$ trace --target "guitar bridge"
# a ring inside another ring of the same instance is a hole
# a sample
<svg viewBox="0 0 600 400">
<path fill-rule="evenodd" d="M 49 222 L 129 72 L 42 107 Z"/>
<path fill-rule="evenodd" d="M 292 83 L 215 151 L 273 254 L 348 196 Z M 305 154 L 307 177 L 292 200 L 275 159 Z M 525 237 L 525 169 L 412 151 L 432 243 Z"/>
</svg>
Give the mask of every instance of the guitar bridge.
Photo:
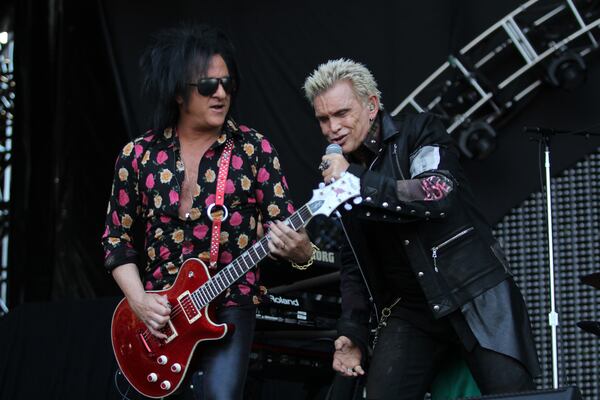
<svg viewBox="0 0 600 400">
<path fill-rule="evenodd" d="M 192 299 L 191 295 L 189 291 L 184 291 L 177 299 L 187 319 L 190 324 L 198 320 L 201 316 L 200 310 L 196 307 Z"/>
</svg>

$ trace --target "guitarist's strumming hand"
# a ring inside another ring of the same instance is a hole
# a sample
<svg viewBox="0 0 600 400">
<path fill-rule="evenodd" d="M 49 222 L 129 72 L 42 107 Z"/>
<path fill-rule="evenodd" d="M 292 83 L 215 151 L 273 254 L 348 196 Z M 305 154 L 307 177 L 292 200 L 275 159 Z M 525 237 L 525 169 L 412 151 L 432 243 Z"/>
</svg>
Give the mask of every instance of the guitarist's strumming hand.
<svg viewBox="0 0 600 400">
<path fill-rule="evenodd" d="M 347 170 L 349 166 L 348 162 L 342 154 L 335 153 L 331 154 L 327 154 L 323 156 L 320 168 L 322 170 L 322 174 L 325 183 L 331 184 L 332 178 L 336 180 L 340 178 L 341 174 Z"/>
<path fill-rule="evenodd" d="M 112 272 L 113 277 L 125 295 L 131 309 L 140 320 L 147 326 L 149 330 L 154 336 L 165 340 L 167 336 L 159 331 L 166 324 L 169 319 L 170 313 L 170 306 L 165 296 L 154 293 L 146 293 L 142 284 L 136 264 L 132 263 L 128 263 L 115 268 Z"/>
<path fill-rule="evenodd" d="M 145 293 L 134 300 L 128 299 L 129 304 L 131 308 L 138 317 L 146 326 L 151 333 L 156 337 L 162 339 L 167 339 L 166 335 L 160 331 L 166 324 L 169 320 L 170 317 L 171 307 L 168 302 L 166 296 L 155 293 Z"/>
<path fill-rule="evenodd" d="M 361 362 L 362 356 L 360 348 L 353 343 L 347 336 L 339 336 L 334 343 L 335 349 L 333 357 L 333 369 L 338 372 L 347 377 L 354 377 L 365 374 L 365 372 L 360 364 Z"/>
</svg>

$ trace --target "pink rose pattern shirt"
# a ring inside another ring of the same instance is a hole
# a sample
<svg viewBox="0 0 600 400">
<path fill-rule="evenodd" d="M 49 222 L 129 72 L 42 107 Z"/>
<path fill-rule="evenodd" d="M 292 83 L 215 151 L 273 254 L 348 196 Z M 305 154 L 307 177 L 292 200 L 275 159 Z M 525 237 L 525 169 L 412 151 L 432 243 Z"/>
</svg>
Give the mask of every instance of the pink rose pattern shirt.
<svg viewBox="0 0 600 400">
<path fill-rule="evenodd" d="M 146 257 L 147 261 L 142 275 L 146 290 L 167 289 L 173 284 L 181 264 L 188 258 L 196 257 L 208 264 L 212 223 L 206 214 L 207 207 L 214 202 L 219 158 L 228 138 L 233 138 L 234 143 L 225 190 L 225 204 L 229 211 L 229 218 L 222 223 L 217 271 L 227 265 L 256 242 L 258 215 L 262 215 L 263 222 L 286 218 L 295 211 L 288 193 L 288 187 L 275 149 L 266 138 L 254 130 L 234 123 L 230 118 L 226 123 L 220 136 L 200 160 L 198 179 L 189 216 L 185 221 L 178 216 L 179 198 L 185 173 L 180 154 L 178 137 L 172 128 L 160 133 L 150 132 L 125 145 L 116 162 L 115 173 L 102 242 L 105 254 L 105 267 L 109 270 L 129 262 L 138 263 L 140 259 L 132 243 L 134 222 L 144 222 Z M 222 304 L 226 306 L 242 305 L 260 302 L 265 290 L 258 285 L 259 271 L 258 266 L 227 289 Z"/>
</svg>

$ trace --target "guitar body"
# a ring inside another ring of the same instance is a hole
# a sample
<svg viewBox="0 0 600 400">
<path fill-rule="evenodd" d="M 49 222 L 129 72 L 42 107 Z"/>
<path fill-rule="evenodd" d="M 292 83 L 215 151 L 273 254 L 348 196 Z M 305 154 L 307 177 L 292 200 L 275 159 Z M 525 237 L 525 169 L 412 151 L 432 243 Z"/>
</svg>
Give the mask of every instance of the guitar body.
<svg viewBox="0 0 600 400">
<path fill-rule="evenodd" d="M 162 331 L 169 337 L 165 339 L 158 339 L 151 334 L 143 322 L 138 319 L 129 306 L 127 299 L 123 299 L 118 305 L 113 315 L 111 330 L 113 350 L 120 369 L 131 385 L 139 392 L 147 397 L 156 398 L 164 397 L 171 394 L 180 386 L 186 373 L 195 348 L 202 341 L 222 339 L 232 327 L 226 324 L 215 324 L 210 317 L 214 314 L 211 305 L 198 309 L 191 300 L 192 293 L 211 278 L 204 263 L 198 259 L 189 259 L 184 262 L 172 287 L 166 290 L 153 292 L 166 296 L 172 307 L 170 321 Z"/>
</svg>

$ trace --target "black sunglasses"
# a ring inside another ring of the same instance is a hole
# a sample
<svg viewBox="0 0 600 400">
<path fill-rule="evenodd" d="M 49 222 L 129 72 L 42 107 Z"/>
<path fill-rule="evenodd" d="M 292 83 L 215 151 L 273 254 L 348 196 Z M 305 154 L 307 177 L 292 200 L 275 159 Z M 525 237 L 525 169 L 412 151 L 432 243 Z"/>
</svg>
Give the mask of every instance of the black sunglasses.
<svg viewBox="0 0 600 400">
<path fill-rule="evenodd" d="M 196 86 L 198 93 L 203 96 L 210 96 L 214 94 L 218 89 L 220 83 L 223 87 L 224 91 L 228 94 L 232 94 L 234 87 L 233 78 L 229 77 L 225 77 L 221 78 L 203 78 L 199 79 L 197 83 L 189 83 L 190 86 Z"/>
</svg>

